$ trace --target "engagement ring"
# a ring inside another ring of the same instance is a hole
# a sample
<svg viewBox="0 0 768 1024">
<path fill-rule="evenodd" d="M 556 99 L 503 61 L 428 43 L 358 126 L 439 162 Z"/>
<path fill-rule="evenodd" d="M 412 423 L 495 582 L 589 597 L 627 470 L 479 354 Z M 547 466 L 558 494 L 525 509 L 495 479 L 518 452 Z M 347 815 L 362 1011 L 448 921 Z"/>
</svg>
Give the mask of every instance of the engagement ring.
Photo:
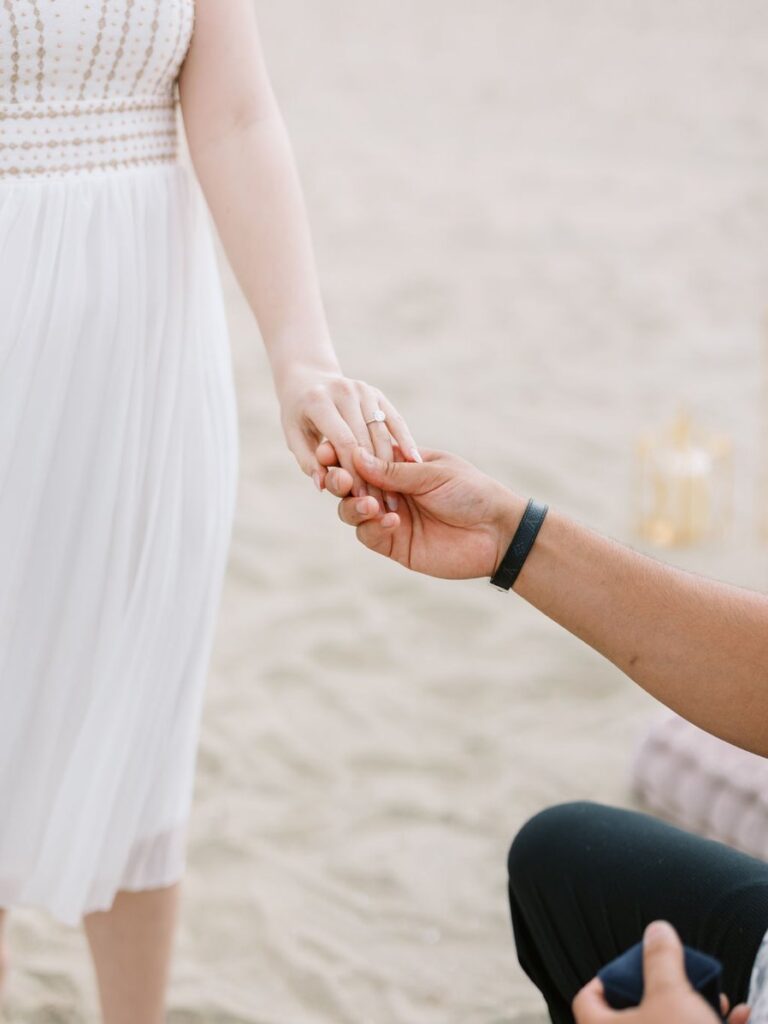
<svg viewBox="0 0 768 1024">
<path fill-rule="evenodd" d="M 371 424 L 376 423 L 385 423 L 387 418 L 385 413 L 381 410 L 377 410 L 373 415 L 371 419 L 366 421 L 366 425 L 370 426 Z"/>
</svg>

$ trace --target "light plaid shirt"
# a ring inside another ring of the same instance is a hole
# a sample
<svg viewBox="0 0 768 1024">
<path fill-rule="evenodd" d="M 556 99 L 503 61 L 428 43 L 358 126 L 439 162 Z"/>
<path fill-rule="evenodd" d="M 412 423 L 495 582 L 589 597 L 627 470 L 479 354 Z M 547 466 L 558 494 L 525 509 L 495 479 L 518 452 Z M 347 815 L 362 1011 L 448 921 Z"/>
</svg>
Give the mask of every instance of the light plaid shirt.
<svg viewBox="0 0 768 1024">
<path fill-rule="evenodd" d="M 761 944 L 756 958 L 751 980 L 749 1000 L 749 1004 L 752 1009 L 750 1017 L 750 1024 L 768 1024 L 768 933 Z"/>
</svg>

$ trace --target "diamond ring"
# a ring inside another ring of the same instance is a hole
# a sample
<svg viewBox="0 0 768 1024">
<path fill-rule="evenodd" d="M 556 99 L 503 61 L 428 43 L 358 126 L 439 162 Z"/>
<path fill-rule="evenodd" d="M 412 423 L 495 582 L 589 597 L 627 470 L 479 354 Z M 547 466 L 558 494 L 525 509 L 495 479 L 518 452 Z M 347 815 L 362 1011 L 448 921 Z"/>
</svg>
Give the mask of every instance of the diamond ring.
<svg viewBox="0 0 768 1024">
<path fill-rule="evenodd" d="M 366 425 L 369 426 L 374 423 L 385 423 L 387 418 L 385 413 L 381 409 L 377 409 L 374 413 L 371 419 L 366 420 Z"/>
</svg>

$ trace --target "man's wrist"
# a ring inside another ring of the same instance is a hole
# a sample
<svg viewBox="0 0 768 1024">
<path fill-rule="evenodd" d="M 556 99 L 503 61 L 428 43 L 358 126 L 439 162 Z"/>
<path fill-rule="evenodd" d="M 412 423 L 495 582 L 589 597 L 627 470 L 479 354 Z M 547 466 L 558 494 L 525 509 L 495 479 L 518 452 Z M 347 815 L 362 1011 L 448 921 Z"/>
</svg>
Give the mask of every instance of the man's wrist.
<svg viewBox="0 0 768 1024">
<path fill-rule="evenodd" d="M 505 491 L 500 499 L 496 524 L 497 551 L 492 571 L 489 576 L 494 577 L 520 525 L 527 506 L 527 501 L 510 491 Z"/>
</svg>

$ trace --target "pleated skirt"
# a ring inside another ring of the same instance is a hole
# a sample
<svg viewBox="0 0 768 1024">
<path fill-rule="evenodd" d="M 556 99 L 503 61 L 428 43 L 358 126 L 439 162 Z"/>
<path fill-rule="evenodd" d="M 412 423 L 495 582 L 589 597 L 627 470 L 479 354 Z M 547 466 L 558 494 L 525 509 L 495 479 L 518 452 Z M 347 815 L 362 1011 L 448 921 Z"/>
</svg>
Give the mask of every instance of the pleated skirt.
<svg viewBox="0 0 768 1024">
<path fill-rule="evenodd" d="M 145 890 L 172 885 L 182 876 L 202 704 L 234 513 L 238 460 L 237 417 L 229 341 L 208 217 L 192 172 L 177 164 L 80 178 L 0 182 L 0 907 L 34 906 L 74 925 L 86 913 L 109 908 L 119 890 Z"/>
</svg>

